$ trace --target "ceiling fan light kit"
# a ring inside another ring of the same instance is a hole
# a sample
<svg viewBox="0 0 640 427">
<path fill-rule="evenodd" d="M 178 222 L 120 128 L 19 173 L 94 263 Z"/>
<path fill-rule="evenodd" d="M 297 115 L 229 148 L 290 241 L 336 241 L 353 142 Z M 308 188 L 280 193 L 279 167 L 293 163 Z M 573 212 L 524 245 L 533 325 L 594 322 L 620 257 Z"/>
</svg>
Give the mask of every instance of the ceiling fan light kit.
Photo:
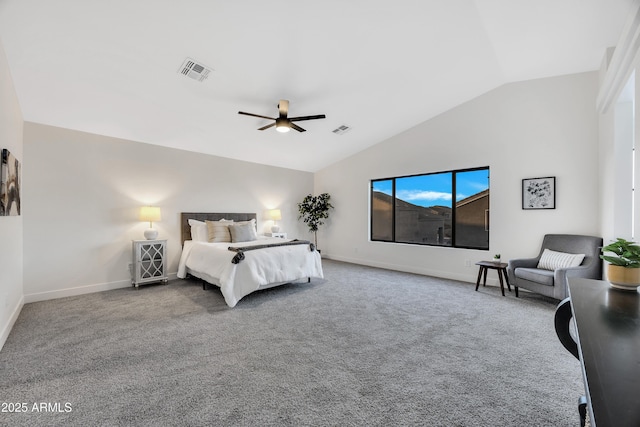
<svg viewBox="0 0 640 427">
<path fill-rule="evenodd" d="M 306 130 L 292 122 L 301 121 L 321 119 L 327 118 L 324 114 L 310 116 L 288 117 L 289 100 L 280 100 L 278 105 L 279 117 L 275 118 L 256 114 L 239 111 L 238 114 L 267 119 L 275 121 L 274 122 L 258 129 L 259 130 L 265 130 L 275 126 L 276 130 L 283 133 L 287 132 L 291 129 L 295 129 L 299 132 L 305 132 Z"/>
<path fill-rule="evenodd" d="M 277 131 L 283 133 L 289 132 L 290 131 L 290 127 L 287 121 L 280 118 L 277 118 L 275 126 Z"/>
</svg>

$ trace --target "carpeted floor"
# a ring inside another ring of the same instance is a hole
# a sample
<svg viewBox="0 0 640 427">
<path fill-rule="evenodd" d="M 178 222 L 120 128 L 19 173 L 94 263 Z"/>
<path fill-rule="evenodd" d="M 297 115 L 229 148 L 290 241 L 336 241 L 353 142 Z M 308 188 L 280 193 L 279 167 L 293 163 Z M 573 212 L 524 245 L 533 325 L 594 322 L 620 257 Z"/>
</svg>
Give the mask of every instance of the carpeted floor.
<svg viewBox="0 0 640 427">
<path fill-rule="evenodd" d="M 475 285 L 324 260 L 325 280 L 273 288 L 247 296 L 234 308 L 229 310 L 216 287 L 204 291 L 197 281 L 174 281 L 167 285 L 150 285 L 29 304 L 25 306 L 0 355 L 0 424 L 14 426 L 166 425 L 275 426 L 578 426 L 577 399 L 583 392 L 579 362 L 561 347 L 553 328 L 554 302 L 523 291 L 517 300 L 512 293 L 503 298 L 498 287 L 485 287 L 474 293 Z M 8 413 L 18 405 L 27 412 Z"/>
</svg>

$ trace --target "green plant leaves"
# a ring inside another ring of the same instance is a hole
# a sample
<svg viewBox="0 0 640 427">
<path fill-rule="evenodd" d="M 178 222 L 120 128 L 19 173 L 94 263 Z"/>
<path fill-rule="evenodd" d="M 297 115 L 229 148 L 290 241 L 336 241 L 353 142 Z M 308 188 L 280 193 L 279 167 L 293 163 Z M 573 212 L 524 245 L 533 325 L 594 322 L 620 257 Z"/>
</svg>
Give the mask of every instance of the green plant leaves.
<svg viewBox="0 0 640 427">
<path fill-rule="evenodd" d="M 298 203 L 299 216 L 298 219 L 302 219 L 308 226 L 311 232 L 316 232 L 320 225 L 324 224 L 324 219 L 329 218 L 329 209 L 333 208 L 329 201 L 331 196 L 327 193 L 323 193 L 318 196 L 314 196 L 310 194 L 305 197 L 302 202 Z"/>
<path fill-rule="evenodd" d="M 640 268 L 640 246 L 634 242 L 628 241 L 622 238 L 617 238 L 617 240 L 602 248 L 600 258 L 612 264 L 628 268 Z M 610 253 L 615 255 L 604 255 L 604 253 Z"/>
</svg>

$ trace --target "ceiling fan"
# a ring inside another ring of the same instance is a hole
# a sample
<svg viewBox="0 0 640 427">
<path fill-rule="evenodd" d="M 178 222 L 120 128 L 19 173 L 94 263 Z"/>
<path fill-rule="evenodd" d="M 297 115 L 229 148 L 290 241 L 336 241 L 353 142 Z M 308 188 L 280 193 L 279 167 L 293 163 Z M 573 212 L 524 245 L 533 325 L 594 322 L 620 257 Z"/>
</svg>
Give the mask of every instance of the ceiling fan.
<svg viewBox="0 0 640 427">
<path fill-rule="evenodd" d="M 277 131 L 282 132 L 287 132 L 291 129 L 295 129 L 299 132 L 305 132 L 306 130 L 292 122 L 327 118 L 324 114 L 318 115 L 293 117 L 289 118 L 288 117 L 289 100 L 280 100 L 278 105 L 279 113 L 279 117 L 276 118 L 260 115 L 239 111 L 238 114 L 239 114 L 273 120 L 275 122 L 257 129 L 260 130 L 265 130 L 275 126 Z"/>
</svg>

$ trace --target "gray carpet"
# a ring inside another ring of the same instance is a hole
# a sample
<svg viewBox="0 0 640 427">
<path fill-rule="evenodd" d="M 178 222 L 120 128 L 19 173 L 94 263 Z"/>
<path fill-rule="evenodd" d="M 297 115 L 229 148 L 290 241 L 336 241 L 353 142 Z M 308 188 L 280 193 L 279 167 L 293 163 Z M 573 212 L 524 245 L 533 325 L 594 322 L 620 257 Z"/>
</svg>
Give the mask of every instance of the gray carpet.
<svg viewBox="0 0 640 427">
<path fill-rule="evenodd" d="M 22 426 L 158 425 L 275 426 L 577 426 L 577 399 L 583 392 L 578 361 L 562 348 L 553 331 L 554 302 L 528 293 L 515 300 L 513 292 L 502 298 L 498 287 L 488 287 L 473 292 L 475 285 L 324 260 L 325 280 L 270 289 L 247 296 L 234 308 L 229 310 L 217 288 L 203 289 L 197 281 L 174 281 L 167 285 L 149 285 L 25 305 L 0 355 L 0 402 L 27 403 L 27 413 L 0 413 L 1 425 Z M 45 412 L 34 411 L 33 404 L 45 403 Z"/>
</svg>

